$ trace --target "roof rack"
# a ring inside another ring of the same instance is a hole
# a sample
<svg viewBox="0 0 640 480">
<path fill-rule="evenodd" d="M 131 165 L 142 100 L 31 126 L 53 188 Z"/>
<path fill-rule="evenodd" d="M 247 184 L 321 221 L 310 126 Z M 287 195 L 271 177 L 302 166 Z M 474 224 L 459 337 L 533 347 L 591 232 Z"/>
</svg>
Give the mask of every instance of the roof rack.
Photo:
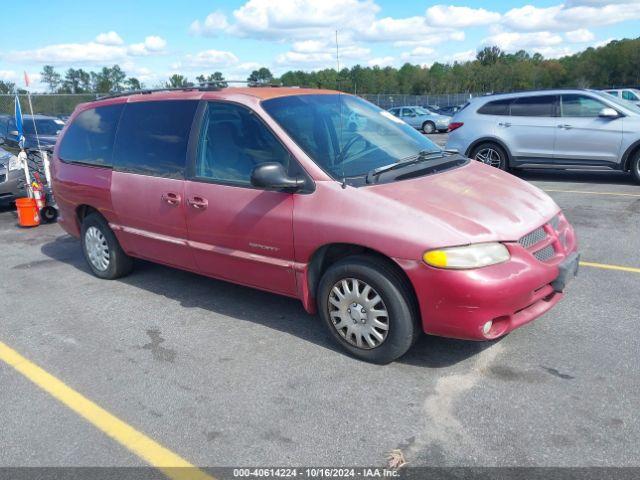
<svg viewBox="0 0 640 480">
<path fill-rule="evenodd" d="M 228 86 L 228 84 L 246 84 L 249 88 L 268 87 L 275 88 L 283 86 L 279 84 L 266 83 L 258 81 L 238 80 L 222 80 L 218 81 L 210 81 L 194 85 L 182 87 L 166 87 L 151 89 L 128 90 L 98 97 L 96 100 L 103 100 L 138 94 L 144 95 L 158 92 L 177 91 L 217 91 Z"/>
</svg>

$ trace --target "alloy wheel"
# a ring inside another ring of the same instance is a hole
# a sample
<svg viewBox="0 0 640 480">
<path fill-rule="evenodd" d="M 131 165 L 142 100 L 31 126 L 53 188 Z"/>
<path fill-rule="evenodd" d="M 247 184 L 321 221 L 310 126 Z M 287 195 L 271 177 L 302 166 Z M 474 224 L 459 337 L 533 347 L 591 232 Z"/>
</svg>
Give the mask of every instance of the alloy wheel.
<svg viewBox="0 0 640 480">
<path fill-rule="evenodd" d="M 501 168 L 502 164 L 502 159 L 500 153 L 496 150 L 490 147 L 486 147 L 478 151 L 475 156 L 476 160 L 493 167 Z"/>
</svg>

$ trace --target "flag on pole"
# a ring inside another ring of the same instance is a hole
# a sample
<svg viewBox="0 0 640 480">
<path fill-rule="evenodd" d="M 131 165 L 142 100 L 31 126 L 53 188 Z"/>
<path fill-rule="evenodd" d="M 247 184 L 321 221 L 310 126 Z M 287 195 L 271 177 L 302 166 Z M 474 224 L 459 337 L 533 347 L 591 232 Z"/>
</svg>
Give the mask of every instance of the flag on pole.
<svg viewBox="0 0 640 480">
<path fill-rule="evenodd" d="M 24 71 L 24 78 L 25 86 L 28 87 L 30 86 L 30 80 L 28 75 L 26 71 Z"/>
<path fill-rule="evenodd" d="M 25 140 L 23 133 L 23 120 L 22 116 L 20 103 L 18 95 L 16 93 L 15 97 L 14 108 L 14 113 L 15 119 L 16 129 L 18 133 L 18 141 L 20 148 L 23 148 Z"/>
</svg>

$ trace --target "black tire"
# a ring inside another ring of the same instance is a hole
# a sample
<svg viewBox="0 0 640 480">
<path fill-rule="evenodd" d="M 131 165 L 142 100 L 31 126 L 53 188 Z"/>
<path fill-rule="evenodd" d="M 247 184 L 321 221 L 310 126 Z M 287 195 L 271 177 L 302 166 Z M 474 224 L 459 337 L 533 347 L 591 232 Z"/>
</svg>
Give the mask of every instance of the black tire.
<svg viewBox="0 0 640 480">
<path fill-rule="evenodd" d="M 635 153 L 635 154 L 630 163 L 630 171 L 633 177 L 637 183 L 640 183 L 640 150 Z"/>
<path fill-rule="evenodd" d="M 485 150 L 490 149 L 497 153 L 499 157 L 499 165 L 490 165 L 502 170 L 507 171 L 509 168 L 508 154 L 500 145 L 494 142 L 484 142 L 474 147 L 471 153 L 470 158 L 474 159 L 483 163 L 488 164 L 488 163 L 478 158 L 478 154 Z"/>
<path fill-rule="evenodd" d="M 427 134 L 431 134 L 435 132 L 436 128 L 434 122 L 429 121 L 425 121 L 427 122 L 424 122 L 421 128 L 422 128 L 423 133 Z"/>
<path fill-rule="evenodd" d="M 406 353 L 416 341 L 421 332 L 417 305 L 407 280 L 391 265 L 381 259 L 366 255 L 359 255 L 345 258 L 330 266 L 321 278 L 317 293 L 318 310 L 332 337 L 348 352 L 353 356 L 372 363 L 385 364 L 392 362 Z M 388 329 L 386 339 L 373 348 L 361 348 L 348 342 L 336 329 L 330 315 L 330 297 L 333 287 L 343 279 L 356 279 L 371 286 L 381 298 L 388 312 Z"/>
<path fill-rule="evenodd" d="M 99 278 L 111 280 L 119 278 L 128 274 L 133 270 L 133 259 L 123 251 L 113 232 L 110 228 L 106 220 L 98 213 L 91 213 L 82 220 L 81 235 L 81 241 L 83 253 L 88 264 L 93 274 Z M 90 259 L 87 249 L 87 231 L 92 227 L 97 228 L 104 238 L 105 245 L 108 250 L 108 266 L 103 270 L 96 267 Z"/>
<path fill-rule="evenodd" d="M 48 205 L 41 209 L 39 213 L 40 217 L 40 222 L 43 224 L 52 223 L 56 221 L 58 216 L 58 210 L 52 206 Z"/>
<path fill-rule="evenodd" d="M 37 172 L 40 181 L 43 185 L 47 185 L 45 172 L 44 167 L 44 162 L 42 157 L 39 151 L 35 150 L 29 150 L 27 153 L 27 162 L 29 169 L 30 174 L 32 181 L 37 177 L 33 174 Z"/>
</svg>

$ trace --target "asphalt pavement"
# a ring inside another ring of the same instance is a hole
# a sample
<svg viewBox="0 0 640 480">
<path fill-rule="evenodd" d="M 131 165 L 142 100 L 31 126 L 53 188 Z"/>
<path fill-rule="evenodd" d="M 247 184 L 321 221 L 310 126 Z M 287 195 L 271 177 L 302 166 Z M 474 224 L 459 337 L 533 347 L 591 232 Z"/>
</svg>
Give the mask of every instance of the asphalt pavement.
<svg viewBox="0 0 640 480">
<path fill-rule="evenodd" d="M 613 172 L 533 172 L 516 173 L 549 192 L 576 228 L 584 262 L 631 267 L 629 271 L 584 266 L 558 306 L 538 320 L 495 342 L 476 343 L 424 336 L 404 359 L 383 367 L 352 359 L 337 349 L 317 317 L 307 315 L 298 301 L 140 261 L 131 276 L 111 282 L 93 278 L 84 262 L 78 241 L 65 234 L 57 224 L 28 229 L 18 229 L 14 210 L 0 211 L 0 341 L 124 422 L 196 466 L 385 465 L 388 452 L 398 448 L 412 466 L 640 466 L 640 340 L 637 334 L 640 317 L 640 270 L 640 218 L 640 189 L 628 176 Z M 0 361 L 0 466 L 138 466 L 145 462 L 7 364 Z"/>
</svg>

